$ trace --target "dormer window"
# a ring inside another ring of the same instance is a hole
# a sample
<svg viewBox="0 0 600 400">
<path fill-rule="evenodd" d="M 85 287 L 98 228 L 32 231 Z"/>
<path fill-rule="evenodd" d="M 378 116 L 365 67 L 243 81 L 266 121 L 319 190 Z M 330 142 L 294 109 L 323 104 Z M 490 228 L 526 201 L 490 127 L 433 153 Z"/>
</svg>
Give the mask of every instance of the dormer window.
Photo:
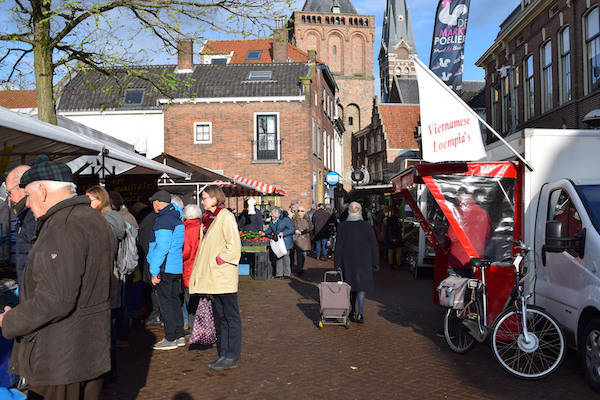
<svg viewBox="0 0 600 400">
<path fill-rule="evenodd" d="M 335 14 L 339 14 L 341 12 L 341 8 L 339 3 L 338 0 L 333 0 L 331 10 L 331 12 Z"/>
<path fill-rule="evenodd" d="M 262 50 L 249 50 L 246 57 L 246 61 L 260 61 L 262 53 Z"/>
<path fill-rule="evenodd" d="M 126 89 L 124 96 L 124 104 L 127 105 L 141 105 L 143 101 L 144 93 L 144 89 Z"/>
<path fill-rule="evenodd" d="M 212 58 L 211 60 L 211 64 L 227 64 L 227 58 Z"/>
</svg>

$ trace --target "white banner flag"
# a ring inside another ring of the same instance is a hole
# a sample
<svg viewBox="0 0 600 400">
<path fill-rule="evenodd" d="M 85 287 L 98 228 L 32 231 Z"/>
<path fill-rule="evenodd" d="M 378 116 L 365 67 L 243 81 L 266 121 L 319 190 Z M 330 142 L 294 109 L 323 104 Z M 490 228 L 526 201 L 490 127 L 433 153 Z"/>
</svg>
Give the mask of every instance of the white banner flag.
<svg viewBox="0 0 600 400">
<path fill-rule="evenodd" d="M 432 72 L 415 57 L 415 64 L 419 91 L 423 159 L 430 162 L 451 161 L 472 161 L 484 158 L 486 154 L 482 138 L 479 121 L 474 111 L 470 108 Z"/>
</svg>

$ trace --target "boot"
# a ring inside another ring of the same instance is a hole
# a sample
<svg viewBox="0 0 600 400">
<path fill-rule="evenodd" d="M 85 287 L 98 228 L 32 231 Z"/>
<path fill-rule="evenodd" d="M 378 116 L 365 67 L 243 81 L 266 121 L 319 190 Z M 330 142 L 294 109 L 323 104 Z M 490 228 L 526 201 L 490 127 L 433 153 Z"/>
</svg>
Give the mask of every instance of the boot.
<svg viewBox="0 0 600 400">
<path fill-rule="evenodd" d="M 355 321 L 353 322 L 360 323 L 364 323 L 364 319 L 362 314 L 357 314 L 355 318 Z"/>
</svg>

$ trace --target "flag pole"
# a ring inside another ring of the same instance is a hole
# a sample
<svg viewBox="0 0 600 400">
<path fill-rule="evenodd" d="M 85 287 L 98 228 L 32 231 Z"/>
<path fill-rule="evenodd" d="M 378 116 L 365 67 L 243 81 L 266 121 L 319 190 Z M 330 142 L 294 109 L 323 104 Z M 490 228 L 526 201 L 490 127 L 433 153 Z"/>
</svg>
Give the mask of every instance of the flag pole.
<svg viewBox="0 0 600 400">
<path fill-rule="evenodd" d="M 473 115 L 489 130 L 505 145 L 510 149 L 510 151 L 516 155 L 518 159 L 522 161 L 527 168 L 531 171 L 533 171 L 533 167 L 499 134 L 480 116 L 473 110 L 450 88 L 436 75 L 416 57 L 413 57 L 413 61 L 419 65 L 424 71 L 438 83 L 456 100 L 462 105 Z"/>
</svg>

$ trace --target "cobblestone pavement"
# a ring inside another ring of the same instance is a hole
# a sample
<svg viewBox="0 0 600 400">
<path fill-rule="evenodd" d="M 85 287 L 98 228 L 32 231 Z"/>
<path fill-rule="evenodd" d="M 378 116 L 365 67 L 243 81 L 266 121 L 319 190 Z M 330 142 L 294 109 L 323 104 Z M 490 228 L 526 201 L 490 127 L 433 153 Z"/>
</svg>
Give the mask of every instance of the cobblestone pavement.
<svg viewBox="0 0 600 400">
<path fill-rule="evenodd" d="M 210 371 L 205 365 L 217 357 L 215 348 L 190 350 L 186 347 L 170 351 L 152 352 L 152 343 L 162 337 L 162 328 L 138 329 L 133 334 L 130 347 L 119 351 L 119 379 L 105 388 L 102 399 L 161 399 L 186 400 L 215 399 L 481 399 L 584 399 L 597 397 L 586 384 L 574 352 L 570 351 L 557 373 L 541 381 L 524 381 L 508 376 L 495 361 L 489 345 L 479 345 L 467 355 L 453 354 L 442 339 L 434 334 L 441 326 L 442 317 L 441 310 L 432 305 L 432 281 L 428 279 L 415 280 L 407 271 L 392 271 L 384 267 L 376 275 L 376 290 L 367 297 L 364 325 L 354 324 L 347 330 L 339 326 L 316 327 L 316 322 L 319 316 L 317 284 L 331 264 L 308 258 L 307 263 L 309 270 L 301 279 L 258 281 L 243 276 L 240 283 L 239 299 L 243 326 L 243 341 L 242 356 L 237 369 L 221 372 Z"/>
</svg>

